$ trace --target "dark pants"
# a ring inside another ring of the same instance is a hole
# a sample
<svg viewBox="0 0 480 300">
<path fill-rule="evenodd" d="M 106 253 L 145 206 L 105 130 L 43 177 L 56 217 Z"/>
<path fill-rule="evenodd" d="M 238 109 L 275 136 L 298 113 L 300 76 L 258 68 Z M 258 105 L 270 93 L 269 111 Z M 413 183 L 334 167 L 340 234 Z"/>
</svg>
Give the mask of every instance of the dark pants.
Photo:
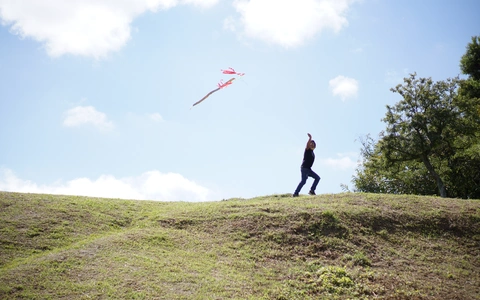
<svg viewBox="0 0 480 300">
<path fill-rule="evenodd" d="M 294 193 L 294 194 L 298 195 L 300 191 L 305 184 L 307 180 L 308 177 L 310 177 L 314 178 L 314 181 L 311 188 L 311 191 L 315 191 L 316 188 L 320 180 L 321 179 L 319 175 L 317 175 L 314 171 L 309 168 L 307 168 L 301 167 L 301 181 L 298 185 Z"/>
</svg>

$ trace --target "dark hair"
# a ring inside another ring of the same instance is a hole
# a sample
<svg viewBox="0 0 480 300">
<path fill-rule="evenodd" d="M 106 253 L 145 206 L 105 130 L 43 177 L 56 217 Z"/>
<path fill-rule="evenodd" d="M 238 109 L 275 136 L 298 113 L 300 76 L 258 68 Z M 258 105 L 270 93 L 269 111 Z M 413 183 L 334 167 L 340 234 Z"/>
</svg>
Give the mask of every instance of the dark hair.
<svg viewBox="0 0 480 300">
<path fill-rule="evenodd" d="M 316 148 L 316 142 L 313 140 L 310 141 L 313 142 Z"/>
</svg>

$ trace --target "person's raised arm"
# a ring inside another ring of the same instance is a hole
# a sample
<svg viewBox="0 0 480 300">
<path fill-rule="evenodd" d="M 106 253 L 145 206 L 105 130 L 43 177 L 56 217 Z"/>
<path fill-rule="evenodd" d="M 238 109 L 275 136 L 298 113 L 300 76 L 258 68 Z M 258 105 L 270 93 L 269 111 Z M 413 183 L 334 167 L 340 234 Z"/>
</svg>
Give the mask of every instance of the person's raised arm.
<svg viewBox="0 0 480 300">
<path fill-rule="evenodd" d="M 310 147 L 310 143 L 312 139 L 312 137 L 310 133 L 307 133 L 307 134 L 309 138 L 309 139 L 306 145 L 306 149 L 309 149 Z"/>
</svg>

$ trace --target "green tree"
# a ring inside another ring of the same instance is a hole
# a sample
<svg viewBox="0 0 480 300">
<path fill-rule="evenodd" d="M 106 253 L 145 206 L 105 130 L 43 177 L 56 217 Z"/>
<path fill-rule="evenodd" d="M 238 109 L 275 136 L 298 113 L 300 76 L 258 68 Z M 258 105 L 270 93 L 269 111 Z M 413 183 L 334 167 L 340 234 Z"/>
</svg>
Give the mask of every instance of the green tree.
<svg viewBox="0 0 480 300">
<path fill-rule="evenodd" d="M 450 163 L 451 167 L 451 172 L 452 184 L 456 193 L 456 197 L 480 199 L 480 37 L 474 36 L 466 48 L 466 52 L 462 57 L 460 61 L 460 67 L 463 74 L 468 75 L 468 78 L 460 81 L 460 86 L 456 103 L 462 112 L 463 122 L 463 135 L 456 140 L 457 144 L 462 150 L 457 152 Z"/>
<path fill-rule="evenodd" d="M 361 152 L 363 159 L 362 165 L 357 169 L 352 181 L 356 191 L 386 193 L 438 194 L 444 197 L 475 198 L 480 199 L 480 63 L 480 38 L 474 36 L 471 43 L 467 45 L 466 53 L 462 56 L 460 65 L 463 72 L 469 78 L 462 80 L 456 78 L 435 82 L 430 78 L 417 78 L 416 74 L 412 74 L 401 83 L 391 90 L 404 98 L 393 106 L 387 106 L 387 113 L 383 120 L 387 125 L 386 130 L 381 133 L 377 142 L 368 136 L 363 140 Z"/>
<path fill-rule="evenodd" d="M 468 75 L 468 79 L 460 81 L 459 95 L 457 102 L 458 105 L 462 110 L 466 119 L 468 119 L 467 128 L 471 133 L 473 135 L 478 137 L 480 126 L 480 44 L 480 37 L 472 37 L 472 42 L 467 45 L 466 52 L 462 57 L 460 61 L 460 67 L 463 74 Z"/>
<path fill-rule="evenodd" d="M 463 74 L 469 74 L 473 80 L 480 81 L 480 37 L 474 36 L 472 38 L 472 42 L 467 45 L 467 49 L 466 53 L 462 57 L 460 63 L 460 67 Z"/>
<path fill-rule="evenodd" d="M 401 162 L 389 162 L 381 151 L 380 142 L 376 142 L 368 135 L 360 140 L 362 144 L 361 153 L 363 162 L 356 171 L 356 176 L 354 176 L 352 181 L 355 186 L 354 191 L 378 193 L 405 194 L 410 194 L 429 195 L 436 194 L 437 189 L 435 184 L 422 162 L 417 161 Z"/>
<path fill-rule="evenodd" d="M 393 106 L 387 106 L 387 112 L 383 121 L 387 123 L 387 127 L 383 135 L 380 149 L 389 163 L 417 161 L 422 162 L 429 173 L 434 179 L 441 197 L 447 197 L 446 186 L 442 177 L 439 172 L 439 166 L 435 167 L 431 160 L 438 158 L 450 156 L 454 153 L 454 143 L 460 112 L 454 103 L 458 82 L 457 78 L 435 82 L 430 78 L 416 78 L 416 74 L 411 74 L 409 78 L 404 78 L 404 84 L 391 89 L 392 92 L 400 94 L 403 98 Z"/>
</svg>

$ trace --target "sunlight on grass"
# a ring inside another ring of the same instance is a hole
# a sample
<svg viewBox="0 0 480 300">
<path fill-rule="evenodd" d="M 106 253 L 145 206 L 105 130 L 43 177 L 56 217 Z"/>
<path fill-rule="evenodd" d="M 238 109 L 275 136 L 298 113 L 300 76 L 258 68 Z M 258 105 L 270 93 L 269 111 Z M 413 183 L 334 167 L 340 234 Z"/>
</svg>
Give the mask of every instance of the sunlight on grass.
<svg viewBox="0 0 480 300">
<path fill-rule="evenodd" d="M 353 193 L 294 198 L 278 195 L 204 203 L 158 202 L 10 193 L 0 193 L 0 299 L 28 298 L 56 299 L 60 298 L 173 299 L 318 299 L 423 298 L 428 299 L 479 298 L 480 267 L 476 262 L 480 254 L 480 201 L 454 200 L 447 201 L 432 197 L 357 194 Z"/>
</svg>

